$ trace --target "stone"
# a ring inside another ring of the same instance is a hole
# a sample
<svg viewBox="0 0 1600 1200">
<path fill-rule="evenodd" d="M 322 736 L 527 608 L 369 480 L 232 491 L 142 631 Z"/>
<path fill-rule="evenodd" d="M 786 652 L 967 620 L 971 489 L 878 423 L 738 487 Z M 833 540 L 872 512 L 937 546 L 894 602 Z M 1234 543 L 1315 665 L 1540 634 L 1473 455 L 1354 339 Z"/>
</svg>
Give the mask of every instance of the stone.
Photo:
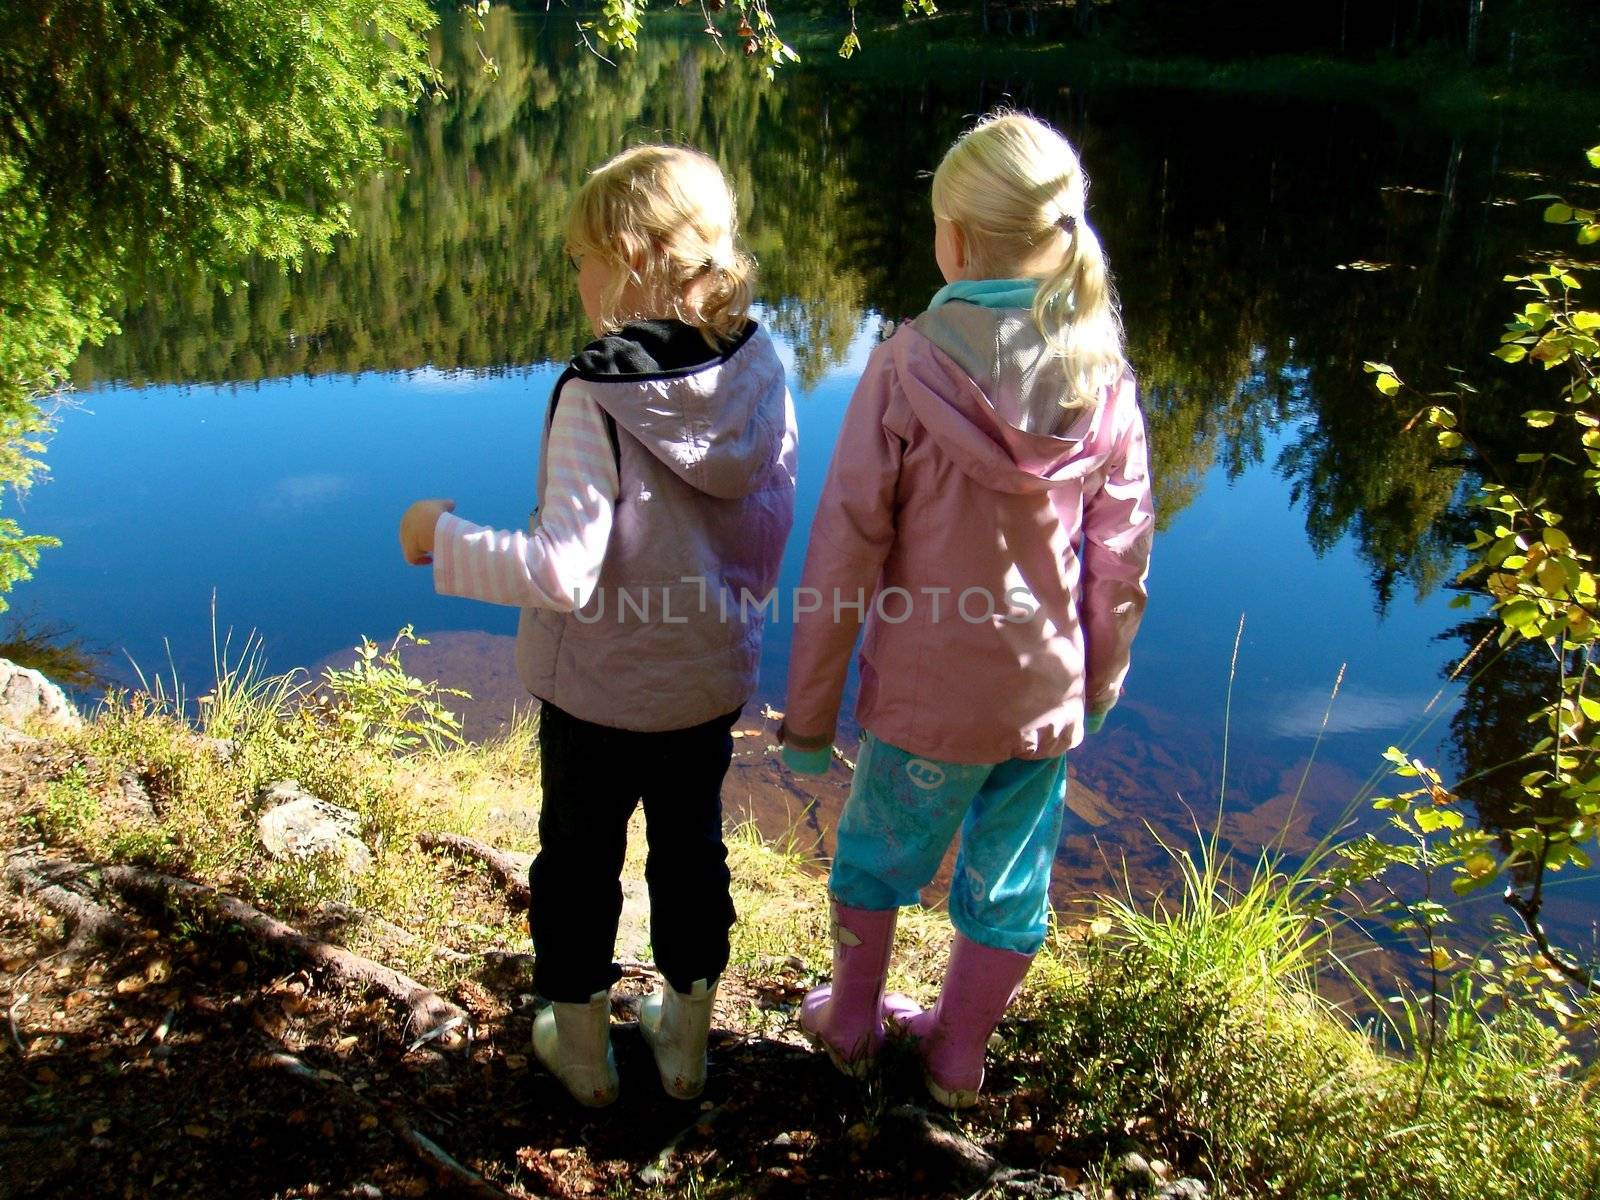
<svg viewBox="0 0 1600 1200">
<path fill-rule="evenodd" d="M 1157 1200 L 1205 1200 L 1208 1191 L 1204 1182 L 1196 1178 L 1186 1177 L 1164 1184 L 1156 1193 Z"/>
<path fill-rule="evenodd" d="M 37 671 L 19 666 L 0 657 L 0 724 L 20 730 L 29 725 L 43 725 L 62 730 L 75 730 L 82 727 L 82 717 L 62 689 Z"/>
<path fill-rule="evenodd" d="M 196 734 L 192 741 L 197 750 L 212 757 L 219 764 L 228 765 L 238 757 L 239 747 L 235 740 Z"/>
<path fill-rule="evenodd" d="M 360 814 L 307 793 L 294 781 L 283 780 L 273 783 L 263 790 L 259 798 L 264 810 L 258 820 L 258 836 L 268 855 L 278 860 L 301 860 L 327 854 L 338 858 L 349 872 L 362 874 L 372 868 L 372 854 L 359 838 Z"/>
<path fill-rule="evenodd" d="M 1006 1169 L 997 1170 L 987 1181 L 987 1191 L 1005 1196 L 1025 1197 L 1029 1200 L 1043 1200 L 1047 1198 L 1058 1198 L 1062 1200 L 1085 1200 L 1084 1192 L 1071 1186 L 1062 1178 L 1052 1173 L 1028 1169 Z"/>
<path fill-rule="evenodd" d="M 1139 1196 L 1149 1195 L 1154 1192 L 1160 1181 L 1149 1161 L 1141 1154 L 1135 1151 L 1128 1151 L 1117 1160 L 1112 1173 L 1114 1180 L 1123 1191 Z"/>
</svg>

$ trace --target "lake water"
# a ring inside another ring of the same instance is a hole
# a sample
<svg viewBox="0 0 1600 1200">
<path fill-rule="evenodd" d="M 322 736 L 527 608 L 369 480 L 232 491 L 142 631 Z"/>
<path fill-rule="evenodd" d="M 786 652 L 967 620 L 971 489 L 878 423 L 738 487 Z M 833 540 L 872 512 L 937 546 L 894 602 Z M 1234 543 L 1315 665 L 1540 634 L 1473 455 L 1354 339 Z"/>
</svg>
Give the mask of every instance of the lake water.
<svg viewBox="0 0 1600 1200">
<path fill-rule="evenodd" d="M 1083 796 L 1061 854 L 1064 888 L 1096 886 L 1112 864 L 1161 875 L 1165 841 L 1214 823 L 1226 763 L 1224 834 L 1238 847 L 1310 845 L 1363 790 L 1392 742 L 1466 772 L 1494 763 L 1496 679 L 1450 684 L 1445 677 L 1481 632 L 1448 604 L 1466 480 L 1402 428 L 1412 415 L 1375 394 L 1360 362 L 1383 358 L 1425 386 L 1462 367 L 1484 388 L 1478 424 L 1510 430 L 1526 378 L 1487 357 L 1512 298 L 1500 278 L 1555 243 L 1526 196 L 1565 187 L 1582 157 L 1536 122 L 1500 117 L 1468 124 L 1358 105 L 1205 95 L 1032 76 L 896 79 L 833 63 L 784 71 L 772 86 L 706 43 L 649 42 L 617 72 L 569 45 L 567 33 L 494 12 L 478 42 L 502 67 L 498 81 L 477 74 L 471 40 L 442 34 L 438 48 L 453 95 L 416 116 L 396 150 L 398 170 L 354 197 L 356 238 L 289 277 L 263 267 L 229 295 L 202 281 L 172 277 L 124 316 L 125 333 L 77 365 L 78 395 L 49 451 L 52 480 L 28 497 L 24 527 L 62 538 L 18 600 L 111 650 L 113 677 L 174 665 L 193 695 L 209 686 L 212 596 L 222 626 L 260 632 L 272 667 L 308 666 L 407 624 L 439 634 L 434 655 L 477 691 L 505 690 L 509 651 L 479 635 L 510 635 L 515 612 L 433 595 L 428 575 L 400 561 L 394 524 L 411 498 L 447 494 L 471 520 L 519 527 L 530 508 L 543 407 L 561 362 L 587 338 L 559 237 L 567 203 L 585 170 L 631 140 L 680 139 L 717 154 L 738 186 L 747 241 L 762 265 L 761 311 L 790 359 L 801 429 L 800 516 L 782 582 L 797 583 L 808 520 L 853 382 L 886 321 L 918 313 L 937 286 L 925 174 L 972 115 L 1008 100 L 1056 121 L 1079 145 L 1092 180 L 1090 210 L 1116 275 L 1152 438 L 1159 522 L 1148 610 L 1124 704 L 1073 760 Z M 1591 927 L 1594 881 L 1561 880 L 1552 893 L 1569 936 Z M 760 699 L 781 704 L 787 629 L 769 633 Z M 1472 794 L 1486 813 L 1504 798 L 1493 773 Z"/>
</svg>

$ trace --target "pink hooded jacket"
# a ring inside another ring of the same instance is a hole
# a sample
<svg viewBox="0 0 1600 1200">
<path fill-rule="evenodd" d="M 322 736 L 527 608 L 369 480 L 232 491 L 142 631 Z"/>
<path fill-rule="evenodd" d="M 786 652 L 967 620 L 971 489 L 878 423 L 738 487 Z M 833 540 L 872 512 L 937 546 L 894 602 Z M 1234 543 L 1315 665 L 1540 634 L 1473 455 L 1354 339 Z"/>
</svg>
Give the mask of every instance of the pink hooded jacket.
<svg viewBox="0 0 1600 1200">
<path fill-rule="evenodd" d="M 1144 427 L 1131 376 L 1124 376 L 1092 410 L 1070 413 L 1039 401 L 1041 386 L 1059 396 L 1060 362 L 1049 355 L 1024 310 L 993 310 L 955 302 L 926 313 L 874 351 L 847 411 L 813 527 L 801 586 L 821 596 L 814 612 L 797 611 L 783 741 L 798 750 L 826 747 L 834 737 L 851 648 L 865 619 L 858 720 L 875 737 L 916 754 L 962 764 L 1060 755 L 1083 740 L 1085 713 L 1104 713 L 1117 701 L 1130 663 L 1130 646 L 1142 616 L 1153 522 Z M 1042 410 L 1060 433 L 1028 432 Z"/>
</svg>

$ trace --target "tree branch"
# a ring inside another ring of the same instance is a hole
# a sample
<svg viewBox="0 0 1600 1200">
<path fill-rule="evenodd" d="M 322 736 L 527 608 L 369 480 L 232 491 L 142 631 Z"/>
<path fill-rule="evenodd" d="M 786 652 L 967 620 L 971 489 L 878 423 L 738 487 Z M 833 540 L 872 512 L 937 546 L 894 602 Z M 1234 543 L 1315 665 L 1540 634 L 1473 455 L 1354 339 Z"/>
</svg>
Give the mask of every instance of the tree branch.
<svg viewBox="0 0 1600 1200">
<path fill-rule="evenodd" d="M 47 909 L 71 923 L 73 930 L 67 946 L 68 954 L 80 954 L 92 943 L 113 946 L 126 941 L 133 932 L 129 923 L 110 909 L 73 890 L 70 885 L 79 882 L 91 868 L 86 864 L 48 858 L 33 852 L 16 852 L 7 856 L 4 872 L 6 879 L 20 891 L 32 897 Z"/>
<path fill-rule="evenodd" d="M 406 1035 L 431 1033 L 448 1023 L 467 1027 L 468 1015 L 463 1009 L 411 978 L 369 958 L 305 934 L 246 903 L 208 886 L 137 867 L 121 865 L 103 868 L 101 874 L 107 886 L 132 899 L 164 907 L 179 899 L 211 909 L 221 916 L 240 925 L 248 936 L 305 962 L 339 985 L 376 989 L 407 1012 Z"/>
<path fill-rule="evenodd" d="M 444 851 L 481 862 L 506 892 L 508 901 L 515 907 L 526 907 L 531 901 L 531 893 L 527 875 L 529 863 L 526 858 L 491 846 L 475 839 L 459 834 L 425 832 L 417 834 L 417 843 L 423 850 Z"/>
<path fill-rule="evenodd" d="M 1596 982 L 1592 973 L 1581 966 L 1566 959 L 1551 944 L 1539 918 L 1541 902 L 1527 900 L 1508 886 L 1504 895 L 1504 901 L 1519 917 L 1527 934 L 1533 941 L 1546 961 L 1572 983 L 1588 990 L 1595 990 Z"/>
</svg>

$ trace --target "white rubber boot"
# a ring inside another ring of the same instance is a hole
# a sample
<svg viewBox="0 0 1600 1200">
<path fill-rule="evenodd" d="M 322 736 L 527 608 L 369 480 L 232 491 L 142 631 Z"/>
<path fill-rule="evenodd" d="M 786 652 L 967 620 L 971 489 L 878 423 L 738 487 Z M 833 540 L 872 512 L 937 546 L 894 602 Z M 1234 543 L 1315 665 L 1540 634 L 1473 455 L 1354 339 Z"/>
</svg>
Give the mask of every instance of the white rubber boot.
<svg viewBox="0 0 1600 1200">
<path fill-rule="evenodd" d="M 641 1005 L 640 1029 L 655 1058 L 663 1087 L 673 1097 L 686 1100 L 699 1096 L 705 1084 L 707 1043 L 711 1017 L 718 981 L 701 979 L 695 982 L 689 993 L 679 993 L 667 983 L 646 997 Z"/>
<path fill-rule="evenodd" d="M 586 1003 L 552 1003 L 538 1014 L 533 1025 L 532 1046 L 541 1063 L 559 1079 L 576 1101 L 588 1107 L 604 1107 L 616 1101 L 619 1083 L 610 1041 L 610 996 L 608 990 L 595 993 Z"/>
</svg>

